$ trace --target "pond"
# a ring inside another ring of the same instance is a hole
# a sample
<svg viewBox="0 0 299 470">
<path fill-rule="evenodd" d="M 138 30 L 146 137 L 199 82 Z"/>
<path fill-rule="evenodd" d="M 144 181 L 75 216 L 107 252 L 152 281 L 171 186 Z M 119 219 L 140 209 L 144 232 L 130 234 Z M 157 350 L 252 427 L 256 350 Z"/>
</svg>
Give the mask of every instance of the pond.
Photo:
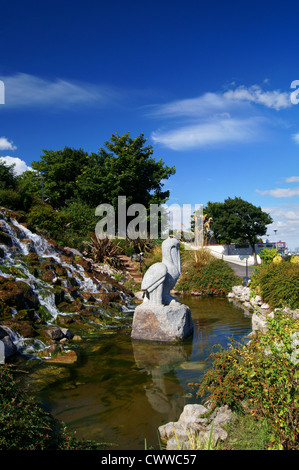
<svg viewBox="0 0 299 470">
<path fill-rule="evenodd" d="M 209 356 L 214 345 L 220 344 L 225 348 L 232 338 L 239 340 L 246 337 L 251 330 L 251 316 L 225 298 L 186 296 L 178 299 L 191 308 L 194 327 L 194 335 L 179 344 L 169 344 L 132 341 L 130 323 L 122 328 L 108 331 L 99 337 L 84 341 L 84 346 L 77 346 L 78 361 L 74 364 L 67 366 L 48 364 L 33 369 L 30 374 L 32 383 L 39 389 L 40 398 L 52 414 L 66 424 L 69 431 L 76 431 L 76 437 L 111 443 L 111 450 L 144 450 L 145 438 L 148 446 L 158 449 L 158 427 L 170 421 L 177 421 L 184 406 L 189 403 L 196 403 L 196 398 L 191 393 L 189 382 L 197 382 L 209 366 Z"/>
</svg>

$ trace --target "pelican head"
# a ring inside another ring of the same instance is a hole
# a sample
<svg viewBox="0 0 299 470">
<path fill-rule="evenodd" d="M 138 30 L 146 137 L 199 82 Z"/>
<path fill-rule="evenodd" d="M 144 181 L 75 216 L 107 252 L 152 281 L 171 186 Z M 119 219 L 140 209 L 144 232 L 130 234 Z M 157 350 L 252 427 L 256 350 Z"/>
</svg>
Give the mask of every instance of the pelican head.
<svg viewBox="0 0 299 470">
<path fill-rule="evenodd" d="M 180 250 L 180 242 L 175 238 L 167 238 L 162 244 L 162 262 L 166 264 L 168 268 L 173 267 L 178 271 L 178 274 L 181 274 Z"/>
</svg>

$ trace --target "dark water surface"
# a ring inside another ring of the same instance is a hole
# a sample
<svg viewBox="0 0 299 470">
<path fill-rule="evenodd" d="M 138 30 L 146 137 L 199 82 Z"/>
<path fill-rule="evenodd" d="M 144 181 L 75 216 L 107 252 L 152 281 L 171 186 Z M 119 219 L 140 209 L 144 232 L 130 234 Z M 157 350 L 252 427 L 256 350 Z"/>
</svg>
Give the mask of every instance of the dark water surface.
<svg viewBox="0 0 299 470">
<path fill-rule="evenodd" d="M 209 366 L 209 358 L 213 345 L 220 344 L 225 348 L 232 338 L 239 340 L 246 336 L 251 330 L 251 318 L 225 298 L 201 297 L 188 296 L 178 299 L 191 308 L 195 331 L 192 337 L 176 345 L 157 343 L 131 341 L 130 321 L 127 327 L 116 330 L 111 330 L 97 338 L 89 340 L 77 348 L 78 362 L 69 366 L 55 365 L 39 367 L 35 374 L 37 386 L 44 371 L 47 373 L 46 386 L 44 381 L 40 391 L 41 398 L 53 415 L 62 420 L 70 431 L 76 431 L 76 436 L 101 442 L 114 443 L 111 449 L 128 450 L 145 449 L 144 439 L 148 445 L 158 449 L 157 429 L 160 425 L 177 420 L 185 404 L 197 402 L 187 383 L 198 381 Z M 53 375 L 49 374 L 49 367 L 53 369 Z"/>
</svg>

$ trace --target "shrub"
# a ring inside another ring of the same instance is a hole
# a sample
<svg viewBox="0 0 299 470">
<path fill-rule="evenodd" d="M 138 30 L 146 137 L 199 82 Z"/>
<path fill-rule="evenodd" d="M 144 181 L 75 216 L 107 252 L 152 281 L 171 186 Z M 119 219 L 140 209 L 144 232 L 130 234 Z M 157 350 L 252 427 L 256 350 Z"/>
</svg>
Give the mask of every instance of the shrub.
<svg viewBox="0 0 299 470">
<path fill-rule="evenodd" d="M 299 262 L 299 256 L 297 255 L 293 256 L 292 256 L 290 260 L 291 263 L 298 264 Z"/>
<path fill-rule="evenodd" d="M 279 264 L 272 263 L 260 266 L 256 269 L 251 280 L 250 286 L 252 293 L 255 290 L 262 296 L 263 300 L 269 304 L 273 308 L 280 308 L 286 306 L 294 309 L 299 308 L 299 265 L 297 264 L 280 262 Z"/>
<path fill-rule="evenodd" d="M 27 221 L 35 227 L 39 231 L 47 235 L 52 238 L 59 243 L 63 243 L 66 229 L 69 222 L 69 218 L 64 214 L 53 209 L 53 207 L 48 204 L 44 203 L 40 203 L 32 206 L 27 215 Z"/>
<path fill-rule="evenodd" d="M 259 255 L 261 259 L 264 263 L 270 263 L 279 253 L 277 249 L 273 248 L 265 248 L 260 251 Z"/>
<path fill-rule="evenodd" d="M 233 344 L 226 350 L 222 348 L 217 352 L 212 354 L 213 366 L 204 376 L 200 384 L 195 384 L 198 396 L 208 398 L 214 407 L 226 404 L 235 409 L 240 409 L 241 401 L 246 401 L 249 405 L 252 415 L 271 423 L 272 433 L 270 447 L 276 449 L 299 449 L 299 434 L 298 421 L 299 399 L 298 391 L 299 353 L 298 347 L 299 341 L 299 322 L 279 311 L 275 313 L 274 318 L 268 320 L 267 325 L 268 329 L 266 333 L 257 335 L 252 339 L 250 345 Z"/>
<path fill-rule="evenodd" d="M 10 189 L 0 189 L 0 206 L 13 210 L 22 210 L 23 208 L 22 200 L 21 195 L 20 193 L 14 190 Z"/>
<path fill-rule="evenodd" d="M 118 244 L 114 240 L 107 237 L 103 239 L 97 239 L 96 234 L 89 233 L 90 241 L 85 244 L 88 255 L 97 263 L 107 263 L 112 267 L 117 269 L 121 269 L 121 263 L 118 255 L 120 251 Z"/>
<path fill-rule="evenodd" d="M 188 292 L 196 291 L 203 294 L 216 295 L 226 294 L 231 290 L 233 286 L 241 283 L 241 279 L 237 276 L 235 274 L 232 268 L 222 260 L 214 259 L 212 261 L 204 265 L 200 263 L 193 263 L 188 266 L 179 281 L 176 288 L 181 291 Z"/>
<path fill-rule="evenodd" d="M 71 435 L 68 434 L 66 427 L 49 413 L 44 410 L 40 405 L 35 403 L 31 391 L 27 388 L 21 385 L 20 381 L 15 379 L 14 374 L 13 367 L 9 365 L 2 365 L 0 369 L 0 450 L 74 450 L 103 449 L 104 445 L 95 442 L 76 439 Z"/>
</svg>

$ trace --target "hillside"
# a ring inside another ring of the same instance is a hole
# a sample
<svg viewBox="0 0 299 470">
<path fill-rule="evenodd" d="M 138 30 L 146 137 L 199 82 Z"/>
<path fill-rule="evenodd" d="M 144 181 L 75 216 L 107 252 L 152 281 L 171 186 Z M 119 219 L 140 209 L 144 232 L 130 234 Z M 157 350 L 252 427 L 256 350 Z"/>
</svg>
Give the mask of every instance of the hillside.
<svg viewBox="0 0 299 470">
<path fill-rule="evenodd" d="M 25 354 L 36 354 L 49 360 L 58 354 L 62 355 L 72 349 L 72 345 L 82 337 L 99 334 L 112 326 L 118 325 L 130 318 L 132 310 L 130 306 L 134 295 L 106 272 L 104 267 L 98 265 L 78 254 L 75 250 L 59 246 L 54 241 L 35 231 L 34 227 L 27 224 L 24 215 L 2 208 L 0 212 L 0 340 L 4 343 L 6 357 L 18 352 Z M 74 357 L 74 353 L 64 358 Z"/>
</svg>

